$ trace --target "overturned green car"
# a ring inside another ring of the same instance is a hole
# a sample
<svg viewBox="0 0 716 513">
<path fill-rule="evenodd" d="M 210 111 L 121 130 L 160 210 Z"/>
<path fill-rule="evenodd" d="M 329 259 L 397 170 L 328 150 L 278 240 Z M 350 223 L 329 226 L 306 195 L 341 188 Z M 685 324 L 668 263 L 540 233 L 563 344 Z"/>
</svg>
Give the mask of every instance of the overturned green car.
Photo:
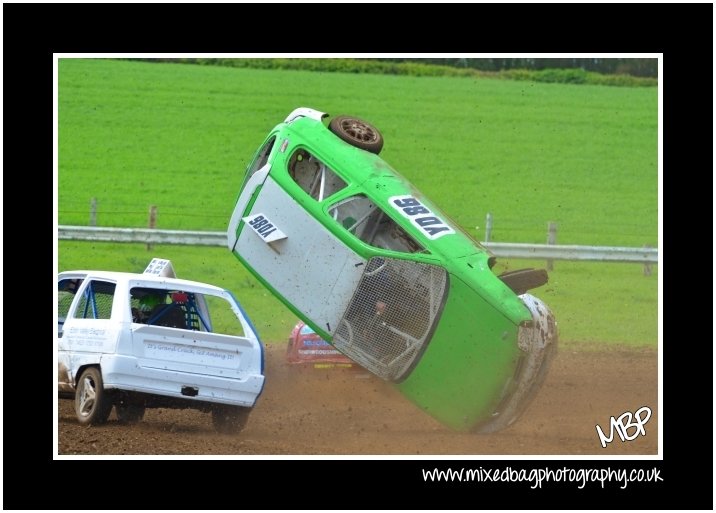
<svg viewBox="0 0 716 513">
<path fill-rule="evenodd" d="M 284 304 L 338 350 L 374 374 L 393 383 L 418 407 L 453 429 L 492 432 L 513 424 L 541 386 L 557 347 L 556 320 L 547 305 L 526 292 L 547 282 L 546 271 L 527 269 L 497 276 L 491 271 L 496 259 L 379 156 L 384 139 L 376 127 L 353 116 L 339 116 L 324 124 L 325 113 L 299 107 L 271 131 L 249 165 L 228 228 L 228 248 Z"/>
</svg>

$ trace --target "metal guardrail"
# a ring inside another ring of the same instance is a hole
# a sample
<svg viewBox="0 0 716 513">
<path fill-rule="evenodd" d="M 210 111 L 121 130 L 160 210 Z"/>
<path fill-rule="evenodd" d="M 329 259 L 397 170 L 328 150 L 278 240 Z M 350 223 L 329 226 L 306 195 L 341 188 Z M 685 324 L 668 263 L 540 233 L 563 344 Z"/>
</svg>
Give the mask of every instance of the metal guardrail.
<svg viewBox="0 0 716 513">
<path fill-rule="evenodd" d="M 572 245 L 527 244 L 521 243 L 499 243 L 491 242 L 482 244 L 498 257 L 503 257 L 529 259 L 611 262 L 634 263 L 658 263 L 658 249 L 652 248 L 616 247 Z"/>
<path fill-rule="evenodd" d="M 214 246 L 228 247 L 227 236 L 225 232 L 190 231 L 132 228 L 89 227 L 83 226 L 73 226 L 59 225 L 58 230 L 58 239 L 64 240 L 147 243 L 158 244 L 183 245 Z"/>
<path fill-rule="evenodd" d="M 658 248 L 611 247 L 597 246 L 506 243 L 481 243 L 497 257 L 528 259 L 635 263 L 648 264 L 658 264 Z M 58 230 L 58 239 L 65 240 L 146 243 L 151 244 L 188 245 L 227 247 L 227 236 L 225 232 L 188 231 L 132 228 L 90 227 L 59 225 Z"/>
</svg>

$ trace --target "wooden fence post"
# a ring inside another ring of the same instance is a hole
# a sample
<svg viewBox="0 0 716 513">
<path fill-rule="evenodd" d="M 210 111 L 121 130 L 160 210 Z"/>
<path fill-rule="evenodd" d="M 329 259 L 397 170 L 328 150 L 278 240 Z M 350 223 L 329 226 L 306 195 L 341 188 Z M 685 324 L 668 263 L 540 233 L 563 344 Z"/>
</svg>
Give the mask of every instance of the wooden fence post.
<svg viewBox="0 0 716 513">
<path fill-rule="evenodd" d="M 148 228 L 153 229 L 156 227 L 156 221 L 157 207 L 153 205 L 151 205 L 149 211 L 149 215 Z M 152 248 L 152 244 L 147 242 L 146 247 L 149 252 Z"/>
<path fill-rule="evenodd" d="M 643 274 L 645 276 L 651 276 L 652 272 L 651 265 L 648 261 L 644 263 Z M 642 247 L 647 248 L 651 248 L 652 246 L 648 244 L 646 244 Z"/>
<path fill-rule="evenodd" d="M 556 223 L 552 222 L 548 222 L 547 244 L 552 245 L 556 245 L 557 235 L 557 227 Z M 552 271 L 553 269 L 553 260 L 548 258 L 547 263 L 547 270 Z"/>
<path fill-rule="evenodd" d="M 490 242 L 493 223 L 493 219 L 492 215 L 489 211 L 486 216 L 485 237 L 485 242 Z"/>
<path fill-rule="evenodd" d="M 96 226 L 97 203 L 97 202 L 96 198 L 92 197 L 90 203 L 90 209 L 89 226 Z"/>
</svg>

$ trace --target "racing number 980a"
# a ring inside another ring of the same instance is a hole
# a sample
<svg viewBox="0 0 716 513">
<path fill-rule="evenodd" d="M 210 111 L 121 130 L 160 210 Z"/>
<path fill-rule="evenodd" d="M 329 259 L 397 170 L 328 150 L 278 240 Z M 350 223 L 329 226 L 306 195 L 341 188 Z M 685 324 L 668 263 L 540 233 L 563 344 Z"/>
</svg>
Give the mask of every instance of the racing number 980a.
<svg viewBox="0 0 716 513">
<path fill-rule="evenodd" d="M 280 230 L 262 213 L 258 213 L 253 215 L 245 217 L 242 219 L 246 224 L 252 228 L 254 232 L 260 236 L 267 243 L 286 238 L 286 235 Z"/>
<path fill-rule="evenodd" d="M 248 223 L 258 234 L 265 238 L 272 233 L 276 229 L 272 223 L 267 219 L 261 215 L 259 215 Z"/>
</svg>

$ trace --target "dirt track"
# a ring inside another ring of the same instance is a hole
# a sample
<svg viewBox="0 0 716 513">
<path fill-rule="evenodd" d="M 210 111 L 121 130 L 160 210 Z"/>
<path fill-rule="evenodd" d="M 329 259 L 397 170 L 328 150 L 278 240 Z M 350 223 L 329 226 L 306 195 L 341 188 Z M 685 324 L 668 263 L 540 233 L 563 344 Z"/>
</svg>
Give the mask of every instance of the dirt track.
<svg viewBox="0 0 716 513">
<path fill-rule="evenodd" d="M 77 425 L 71 401 L 61 400 L 59 404 L 59 455 L 66 455 L 347 455 L 574 455 L 657 454 L 658 429 L 657 390 L 657 352 L 652 350 L 612 350 L 605 352 L 561 350 L 541 391 L 520 420 L 509 428 L 497 434 L 479 435 L 453 432 L 416 408 L 390 385 L 377 378 L 346 370 L 332 371 L 290 368 L 284 361 L 284 345 L 271 343 L 266 350 L 267 384 L 245 430 L 237 435 L 218 434 L 213 430 L 210 414 L 191 410 L 148 409 L 143 421 L 135 425 L 119 425 L 113 412 L 107 425 L 87 428 Z M 608 434 L 610 417 L 648 405 L 653 413 L 645 427 L 646 435 L 624 443 L 616 437 L 605 449 L 601 447 L 595 427 L 598 423 Z"/>
</svg>

